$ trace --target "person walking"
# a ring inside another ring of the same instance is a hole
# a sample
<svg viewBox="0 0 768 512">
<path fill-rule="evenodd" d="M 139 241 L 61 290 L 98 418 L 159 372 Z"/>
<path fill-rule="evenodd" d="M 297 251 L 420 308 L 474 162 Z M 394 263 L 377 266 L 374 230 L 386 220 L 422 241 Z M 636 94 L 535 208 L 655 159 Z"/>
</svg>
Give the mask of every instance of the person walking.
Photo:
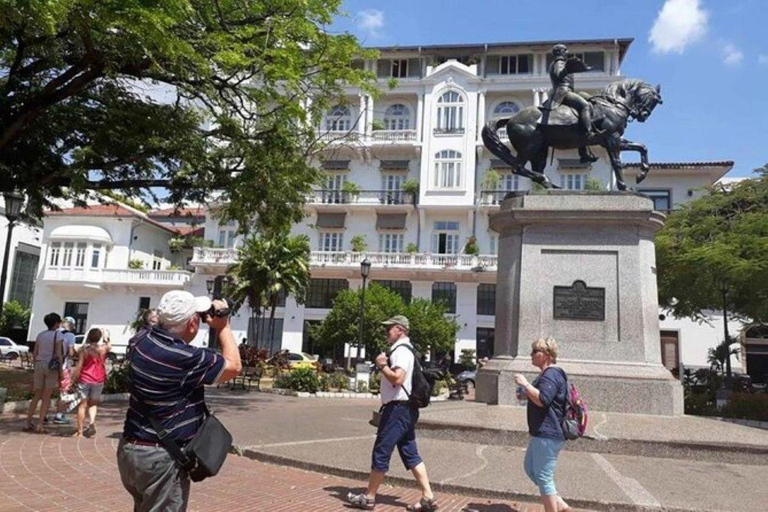
<svg viewBox="0 0 768 512">
<path fill-rule="evenodd" d="M 49 313 L 43 318 L 47 329 L 37 335 L 33 353 L 34 367 L 33 386 L 34 394 L 28 410 L 26 424 L 23 430 L 27 432 L 47 433 L 44 427 L 45 418 L 48 411 L 53 390 L 59 386 L 59 374 L 63 360 L 62 337 L 59 330 L 62 319 L 57 313 Z M 40 410 L 39 421 L 36 426 L 32 421 L 37 409 L 37 405 L 42 398 L 42 404 Z"/>
<path fill-rule="evenodd" d="M 515 374 L 514 379 L 519 388 L 518 393 L 527 397 L 527 418 L 530 437 L 524 460 L 524 469 L 531 481 L 538 486 L 542 503 L 546 512 L 562 512 L 571 510 L 568 504 L 558 495 L 554 481 L 554 474 L 558 456 L 565 440 L 561 425 L 565 410 L 567 389 L 564 371 L 556 365 L 558 346 L 553 337 L 537 340 L 532 343 L 531 358 L 532 364 L 540 370 L 539 376 L 531 384 L 523 374 Z"/>
<path fill-rule="evenodd" d="M 404 316 L 398 315 L 382 323 L 387 328 L 387 341 L 391 346 L 389 358 L 383 353 L 378 355 L 375 360 L 375 365 L 382 375 L 380 392 L 382 404 L 381 417 L 372 453 L 372 466 L 366 491 L 359 494 L 349 493 L 347 497 L 350 506 L 360 509 L 374 509 L 377 492 L 389 468 L 389 463 L 393 452 L 396 446 L 405 468 L 413 473 L 422 496 L 419 502 L 408 506 L 406 510 L 427 512 L 437 510 L 438 506 L 430 486 L 426 467 L 418 452 L 415 434 L 415 426 L 419 416 L 419 409 L 410 402 L 415 358 L 408 335 L 410 327 L 409 320 Z"/>
<path fill-rule="evenodd" d="M 100 404 L 103 390 L 107 377 L 105 362 L 111 349 L 111 344 L 108 335 L 100 328 L 91 328 L 88 333 L 85 342 L 78 355 L 78 362 L 73 372 L 73 378 L 77 385 L 77 391 L 81 399 L 77 411 L 77 429 L 73 437 L 90 437 L 96 434 L 96 417 L 98 405 Z M 88 428 L 84 433 L 83 429 L 86 412 L 87 411 L 89 419 Z"/>
<path fill-rule="evenodd" d="M 221 316 L 215 313 L 227 308 L 227 304 L 220 300 L 211 301 L 207 296 L 196 297 L 187 291 L 175 290 L 166 293 L 159 302 L 157 309 L 160 324 L 149 329 L 136 340 L 129 356 L 130 400 L 122 435 L 117 451 L 117 461 L 122 484 L 134 499 L 134 512 L 184 512 L 187 508 L 190 490 L 190 478 L 163 446 L 149 418 L 150 414 L 161 424 L 168 437 L 180 447 L 185 446 L 196 435 L 206 416 L 204 384 L 222 383 L 230 380 L 239 374 L 242 368 L 240 357 L 227 315 Z M 202 321 L 217 331 L 221 353 L 190 345 L 197 335 Z"/>
<path fill-rule="evenodd" d="M 151 327 L 159 325 L 159 317 L 156 309 L 151 308 L 143 311 L 139 317 L 135 335 L 129 339 L 126 351 L 126 358 L 129 355 L 135 342 L 143 336 Z"/>
<path fill-rule="evenodd" d="M 64 416 L 69 403 L 63 399 L 70 393 L 73 383 L 72 375 L 71 375 L 74 359 L 76 354 L 75 324 L 74 318 L 70 316 L 65 316 L 62 321 L 61 326 L 63 361 L 60 372 L 59 387 L 59 398 L 57 402 L 56 411 L 53 421 L 54 424 L 69 424 L 71 421 Z"/>
</svg>

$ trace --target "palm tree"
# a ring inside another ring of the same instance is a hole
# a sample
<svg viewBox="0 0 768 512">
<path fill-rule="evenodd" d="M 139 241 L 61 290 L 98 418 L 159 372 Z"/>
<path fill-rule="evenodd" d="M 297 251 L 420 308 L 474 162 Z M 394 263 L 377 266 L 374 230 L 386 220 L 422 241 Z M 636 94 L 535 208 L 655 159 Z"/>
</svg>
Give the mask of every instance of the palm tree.
<svg viewBox="0 0 768 512">
<path fill-rule="evenodd" d="M 707 360 L 711 368 L 721 372 L 726 363 L 726 359 L 734 355 L 738 358 L 740 354 L 740 347 L 736 344 L 740 343 L 738 337 L 731 337 L 729 342 L 721 341 L 716 347 L 708 349 L 708 353 Z"/>
<path fill-rule="evenodd" d="M 239 253 L 239 261 L 229 272 L 236 279 L 232 294 L 238 308 L 247 299 L 251 307 L 252 325 L 257 325 L 256 321 L 266 307 L 270 309 L 270 317 L 268 327 L 271 355 L 275 326 L 275 313 L 280 297 L 291 295 L 300 305 L 304 302 L 309 284 L 309 262 L 310 248 L 308 236 L 302 235 L 289 235 L 286 231 L 278 234 L 248 238 Z"/>
</svg>

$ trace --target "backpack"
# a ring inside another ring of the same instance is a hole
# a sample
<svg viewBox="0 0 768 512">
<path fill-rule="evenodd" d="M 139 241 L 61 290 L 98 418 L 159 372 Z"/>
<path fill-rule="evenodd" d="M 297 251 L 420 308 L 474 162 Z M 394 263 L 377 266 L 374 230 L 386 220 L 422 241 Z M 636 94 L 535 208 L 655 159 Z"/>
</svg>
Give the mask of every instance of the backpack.
<svg viewBox="0 0 768 512">
<path fill-rule="evenodd" d="M 420 356 L 410 344 L 399 345 L 395 350 L 403 346 L 407 347 L 412 353 L 414 357 L 414 364 L 413 373 L 411 377 L 411 393 L 409 393 L 403 388 L 407 395 L 412 406 L 419 408 L 424 408 L 430 405 L 431 395 L 434 382 L 438 380 L 438 376 L 431 372 L 424 372 L 421 366 L 420 360 Z"/>
<path fill-rule="evenodd" d="M 564 406 L 564 412 L 561 427 L 566 440 L 575 440 L 583 436 L 586 431 L 588 419 L 588 415 L 586 403 L 575 386 L 569 383 L 567 375 L 563 369 L 559 367 L 565 379 L 566 387 L 566 398 Z"/>
</svg>

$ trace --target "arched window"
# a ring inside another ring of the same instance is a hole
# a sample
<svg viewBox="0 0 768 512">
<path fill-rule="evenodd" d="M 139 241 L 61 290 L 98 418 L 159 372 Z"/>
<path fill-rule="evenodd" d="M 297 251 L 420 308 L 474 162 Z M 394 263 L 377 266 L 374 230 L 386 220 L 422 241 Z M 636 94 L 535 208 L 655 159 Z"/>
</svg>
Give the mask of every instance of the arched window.
<svg viewBox="0 0 768 512">
<path fill-rule="evenodd" d="M 519 106 L 515 103 L 511 101 L 503 101 L 497 105 L 494 109 L 493 113 L 493 117 L 497 118 L 509 117 L 520 111 Z"/>
<path fill-rule="evenodd" d="M 464 129 L 464 98 L 456 91 L 447 91 L 438 98 L 437 119 L 437 126 L 436 131 L 446 133 L 463 133 Z"/>
<path fill-rule="evenodd" d="M 351 114 L 349 108 L 341 105 L 338 105 L 331 108 L 326 115 L 325 127 L 327 131 L 338 131 L 347 132 L 351 130 Z"/>
<path fill-rule="evenodd" d="M 410 112 L 407 106 L 400 104 L 395 104 L 388 107 L 385 112 L 384 120 L 385 130 L 406 130 L 410 129 Z"/>
<path fill-rule="evenodd" d="M 461 187 L 462 181 L 461 171 L 462 163 L 462 156 L 460 152 L 452 150 L 443 150 L 435 154 L 435 169 L 433 183 L 434 187 L 443 189 L 450 188 L 457 188 Z"/>
</svg>

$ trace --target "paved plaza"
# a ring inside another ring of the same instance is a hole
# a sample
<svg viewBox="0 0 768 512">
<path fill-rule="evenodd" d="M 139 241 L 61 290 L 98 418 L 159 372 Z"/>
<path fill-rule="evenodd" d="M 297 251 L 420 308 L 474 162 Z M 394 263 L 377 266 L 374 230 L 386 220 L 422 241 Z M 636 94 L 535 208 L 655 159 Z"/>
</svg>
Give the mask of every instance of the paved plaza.
<svg viewBox="0 0 768 512">
<path fill-rule="evenodd" d="M 346 510 L 343 498 L 350 491 L 363 488 L 375 431 L 366 423 L 378 401 L 355 399 L 306 399 L 211 389 L 209 402 L 231 431 L 242 456 L 230 456 L 220 476 L 192 486 L 191 511 L 243 510 L 294 511 Z M 665 458 L 663 453 L 633 454 L 568 450 L 561 455 L 556 481 L 560 492 L 577 508 L 605 510 L 761 510 L 768 499 L 764 484 L 768 476 L 766 461 L 748 457 L 699 459 L 695 452 Z M 125 403 L 109 403 L 101 407 L 98 434 L 94 439 L 71 439 L 71 427 L 51 427 L 52 433 L 43 436 L 21 433 L 22 417 L 7 414 L 0 417 L 0 512 L 39 510 L 129 510 L 131 501 L 119 482 L 114 453 L 119 438 Z M 514 510 L 542 510 L 536 503 L 536 490 L 522 471 L 523 444 L 512 436 L 506 441 L 476 439 L 468 432 L 466 438 L 443 438 L 437 430 L 421 430 L 419 444 L 444 511 L 508 512 Z M 390 486 L 385 487 L 376 510 L 398 511 L 417 498 L 411 475 L 405 472 L 395 454 L 392 462 Z M 468 418 L 474 414 L 498 414 L 498 409 L 476 404 L 447 402 L 435 404 L 424 412 L 425 424 L 447 417 Z M 766 432 L 748 429 L 742 432 L 759 440 Z M 615 434 L 604 424 L 604 434 Z M 721 423 L 711 420 L 715 431 Z"/>
</svg>

